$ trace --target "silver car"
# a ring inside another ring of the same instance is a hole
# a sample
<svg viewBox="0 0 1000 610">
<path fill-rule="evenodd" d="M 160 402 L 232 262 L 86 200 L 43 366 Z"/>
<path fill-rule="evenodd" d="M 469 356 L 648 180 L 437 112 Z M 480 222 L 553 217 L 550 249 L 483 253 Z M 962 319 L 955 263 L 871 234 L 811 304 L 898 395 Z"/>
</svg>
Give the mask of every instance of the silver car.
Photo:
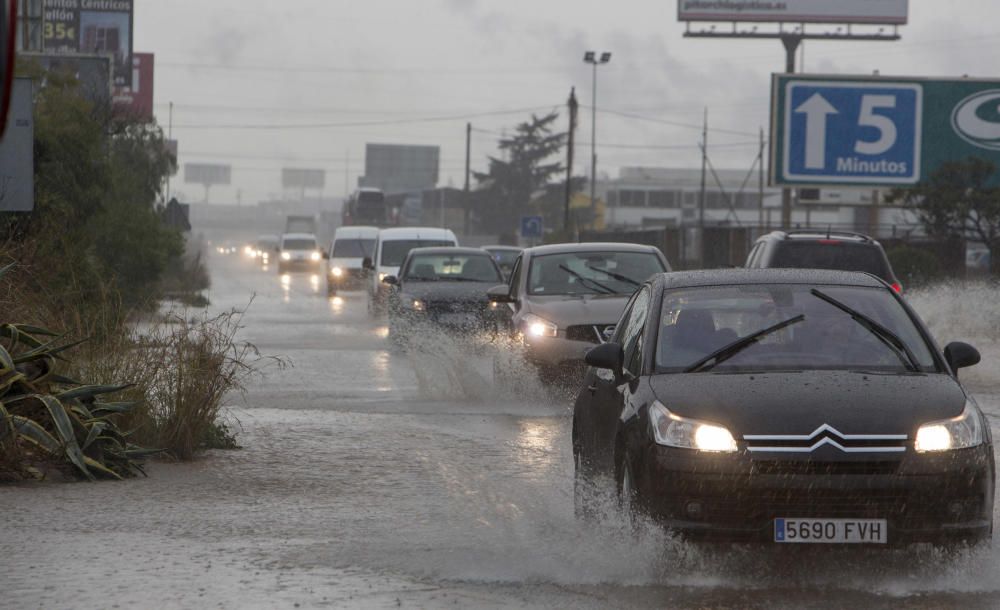
<svg viewBox="0 0 1000 610">
<path fill-rule="evenodd" d="M 501 335 L 506 335 L 523 348 L 526 359 L 537 368 L 543 383 L 577 382 L 584 368 L 583 358 L 590 349 L 610 338 L 629 298 L 642 283 L 653 275 L 671 270 L 668 262 L 660 250 L 651 246 L 616 243 L 583 243 L 541 246 L 524 250 L 514 264 L 508 284 L 490 289 L 490 299 L 494 303 Z"/>
</svg>

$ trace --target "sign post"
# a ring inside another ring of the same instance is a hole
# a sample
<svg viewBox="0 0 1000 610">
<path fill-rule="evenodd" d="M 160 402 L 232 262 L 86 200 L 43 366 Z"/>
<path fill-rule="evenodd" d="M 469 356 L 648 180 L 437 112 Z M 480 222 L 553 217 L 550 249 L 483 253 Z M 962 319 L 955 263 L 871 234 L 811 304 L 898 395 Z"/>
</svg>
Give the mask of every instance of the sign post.
<svg viewBox="0 0 1000 610">
<path fill-rule="evenodd" d="M 520 224 L 520 233 L 522 238 L 529 239 L 533 242 L 542 238 L 544 234 L 543 216 L 522 216 Z"/>
</svg>

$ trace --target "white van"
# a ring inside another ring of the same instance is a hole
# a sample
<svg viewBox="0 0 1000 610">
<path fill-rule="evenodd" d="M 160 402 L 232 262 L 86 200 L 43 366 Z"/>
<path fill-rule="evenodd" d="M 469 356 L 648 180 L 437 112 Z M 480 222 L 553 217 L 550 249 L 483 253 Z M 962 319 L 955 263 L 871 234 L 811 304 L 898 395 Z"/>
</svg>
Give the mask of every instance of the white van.
<svg viewBox="0 0 1000 610">
<path fill-rule="evenodd" d="M 281 236 L 278 264 L 278 272 L 283 274 L 289 271 L 310 271 L 316 274 L 321 270 L 325 256 L 318 244 L 315 235 L 308 233 L 286 233 Z"/>
<path fill-rule="evenodd" d="M 371 272 L 368 281 L 368 310 L 370 315 L 381 315 L 385 310 L 388 287 L 381 281 L 387 276 L 396 276 L 403 261 L 411 249 L 422 247 L 459 246 L 458 241 L 452 230 L 440 228 L 407 227 L 383 229 L 379 231 L 375 246 L 374 255 L 371 259 L 366 259 L 366 268 Z"/>
<path fill-rule="evenodd" d="M 363 226 L 343 226 L 336 230 L 333 239 L 328 248 L 329 262 L 327 278 L 328 294 L 335 294 L 337 290 L 346 288 L 363 286 L 366 275 L 363 265 L 364 259 L 373 257 L 374 248 L 379 231 L 377 227 Z"/>
</svg>

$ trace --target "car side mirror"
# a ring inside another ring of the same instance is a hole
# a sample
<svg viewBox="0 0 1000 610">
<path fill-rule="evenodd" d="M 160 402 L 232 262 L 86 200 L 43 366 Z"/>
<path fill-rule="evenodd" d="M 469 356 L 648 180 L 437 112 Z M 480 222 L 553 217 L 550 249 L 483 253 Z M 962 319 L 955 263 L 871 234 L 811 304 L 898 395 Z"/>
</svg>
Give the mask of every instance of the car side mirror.
<svg viewBox="0 0 1000 610">
<path fill-rule="evenodd" d="M 374 265 L 371 257 L 365 257 L 362 262 L 362 269 L 369 271 L 374 270 Z"/>
<path fill-rule="evenodd" d="M 395 286 L 399 285 L 399 279 L 395 276 L 385 276 L 382 281 L 384 284 Z"/>
<path fill-rule="evenodd" d="M 957 372 L 958 369 L 969 367 L 979 364 L 981 360 L 980 352 L 972 346 L 963 342 L 953 342 L 944 347 L 944 355 L 946 360 L 952 369 Z"/>
<path fill-rule="evenodd" d="M 586 364 L 593 367 L 610 370 L 614 373 L 616 381 L 623 378 L 623 368 L 624 356 L 622 344 L 608 342 L 595 347 L 588 351 L 585 357 Z"/>
<path fill-rule="evenodd" d="M 514 298 L 510 295 L 510 288 L 506 285 L 498 285 L 488 290 L 487 293 L 490 301 L 494 303 L 510 303 L 514 302 Z"/>
</svg>

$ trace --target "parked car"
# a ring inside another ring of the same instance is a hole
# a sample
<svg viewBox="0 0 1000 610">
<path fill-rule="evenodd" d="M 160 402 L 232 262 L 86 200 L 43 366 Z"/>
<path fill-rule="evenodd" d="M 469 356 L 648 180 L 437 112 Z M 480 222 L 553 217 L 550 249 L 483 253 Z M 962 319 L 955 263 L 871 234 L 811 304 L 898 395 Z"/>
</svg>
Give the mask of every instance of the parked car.
<svg viewBox="0 0 1000 610">
<path fill-rule="evenodd" d="M 540 246 L 524 250 L 516 262 L 508 285 L 490 289 L 490 298 L 499 305 L 505 305 L 500 314 L 504 315 L 501 332 L 522 345 L 528 362 L 538 369 L 542 381 L 550 384 L 575 383 L 583 373 L 585 355 L 592 347 L 609 339 L 628 299 L 650 276 L 670 270 L 667 260 L 657 247 L 617 243 L 583 243 Z M 495 373 L 502 378 L 509 365 L 501 359 L 508 356 L 502 353 L 496 364 Z"/>
<path fill-rule="evenodd" d="M 433 333 L 443 331 L 464 335 L 469 335 L 484 331 L 492 320 L 487 290 L 502 281 L 502 274 L 490 254 L 484 250 L 471 248 L 445 247 L 441 248 L 418 248 L 411 250 L 401 267 L 398 276 L 387 276 L 383 282 L 394 287 L 389 296 L 389 338 L 398 343 L 405 342 L 417 333 Z"/>
<path fill-rule="evenodd" d="M 324 259 L 324 254 L 318 245 L 315 235 L 307 233 L 288 233 L 282 234 L 278 264 L 278 271 L 283 274 L 290 271 L 310 271 L 314 273 L 319 273 L 323 267 Z"/>
<path fill-rule="evenodd" d="M 490 245 L 482 248 L 491 254 L 493 258 L 503 273 L 505 281 L 509 278 L 515 262 L 523 249 L 519 247 L 511 246 Z"/>
<path fill-rule="evenodd" d="M 458 246 L 458 240 L 451 230 L 440 228 L 405 227 L 384 229 L 380 230 L 376 239 L 373 255 L 363 261 L 364 268 L 369 272 L 366 282 L 368 291 L 368 314 L 374 316 L 382 315 L 385 311 L 387 303 L 388 287 L 383 281 L 385 277 L 398 275 L 400 267 L 410 250 L 421 247 L 435 247 Z"/>
<path fill-rule="evenodd" d="M 670 530 L 689 537 L 781 543 L 898 544 L 921 541 L 946 542 L 984 541 L 992 536 L 995 465 L 989 424 L 971 395 L 959 383 L 958 370 L 979 363 L 980 355 L 971 345 L 955 342 L 940 350 L 919 317 L 889 285 L 869 274 L 810 270 L 719 270 L 662 274 L 645 283 L 629 303 L 611 340 L 588 353 L 589 371 L 575 405 L 573 425 L 577 509 L 586 516 L 591 509 L 590 485 L 609 488 L 628 517 L 643 512 Z"/>
<path fill-rule="evenodd" d="M 335 294 L 339 289 L 364 286 L 367 273 L 363 267 L 363 260 L 372 256 L 379 229 L 375 227 L 355 226 L 345 226 L 337 229 L 328 249 L 328 264 L 327 285 L 329 294 Z"/>
<path fill-rule="evenodd" d="M 749 255 L 745 267 L 758 269 L 779 268 L 818 269 L 867 272 L 884 280 L 898 292 L 902 292 L 902 286 L 895 274 L 880 243 L 868 236 L 857 233 L 811 230 L 783 232 L 776 231 L 760 237 L 756 242 Z"/>
</svg>

